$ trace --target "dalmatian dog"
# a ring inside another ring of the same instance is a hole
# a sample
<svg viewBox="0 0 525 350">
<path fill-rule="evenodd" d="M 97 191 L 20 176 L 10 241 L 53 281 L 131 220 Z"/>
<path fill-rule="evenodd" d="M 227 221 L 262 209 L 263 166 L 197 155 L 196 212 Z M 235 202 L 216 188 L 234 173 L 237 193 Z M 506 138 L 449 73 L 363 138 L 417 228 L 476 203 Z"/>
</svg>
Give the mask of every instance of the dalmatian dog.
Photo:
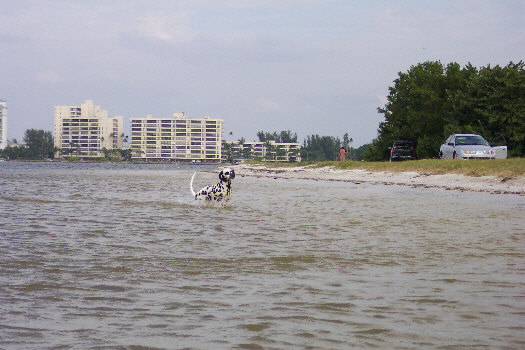
<svg viewBox="0 0 525 350">
<path fill-rule="evenodd" d="M 197 192 L 194 191 L 193 186 L 193 182 L 196 172 L 193 175 L 190 182 L 190 189 L 192 194 L 196 200 L 201 200 L 219 202 L 221 201 L 228 202 L 231 196 L 231 180 L 235 178 L 235 171 L 230 168 L 224 168 L 219 174 L 219 182 L 212 186 L 208 186 L 204 187 Z"/>
</svg>

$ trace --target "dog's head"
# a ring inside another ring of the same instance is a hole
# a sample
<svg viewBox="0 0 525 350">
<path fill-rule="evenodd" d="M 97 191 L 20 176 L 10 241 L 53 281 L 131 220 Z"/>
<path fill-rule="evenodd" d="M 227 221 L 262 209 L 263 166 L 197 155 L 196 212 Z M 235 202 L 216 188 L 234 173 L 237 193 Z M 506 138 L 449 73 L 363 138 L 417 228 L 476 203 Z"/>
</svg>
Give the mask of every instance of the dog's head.
<svg viewBox="0 0 525 350">
<path fill-rule="evenodd" d="M 219 174 L 219 179 L 222 181 L 227 181 L 231 180 L 235 178 L 235 172 L 233 169 L 229 168 L 224 168 Z"/>
</svg>

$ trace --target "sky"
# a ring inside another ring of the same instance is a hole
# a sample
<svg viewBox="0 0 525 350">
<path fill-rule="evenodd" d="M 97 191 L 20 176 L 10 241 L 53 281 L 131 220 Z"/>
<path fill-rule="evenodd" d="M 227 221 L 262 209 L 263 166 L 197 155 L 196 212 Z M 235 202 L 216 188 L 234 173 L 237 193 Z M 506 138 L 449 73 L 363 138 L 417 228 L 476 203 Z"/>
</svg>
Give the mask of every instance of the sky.
<svg viewBox="0 0 525 350">
<path fill-rule="evenodd" d="M 357 147 L 376 139 L 378 126 L 385 119 L 376 109 L 383 106 L 399 72 L 406 72 L 413 66 L 426 61 L 456 62 L 463 66 L 470 62 L 476 67 L 502 65 L 525 59 L 525 1 L 517 0 L 392 1 L 353 0 L 146 0 L 79 1 L 43 0 L 0 0 L 0 98 L 8 103 L 8 138 L 22 140 L 25 130 L 32 128 L 53 131 L 55 105 L 78 105 L 91 99 L 111 116 L 124 116 L 124 131 L 129 134 L 129 119 L 136 117 L 171 117 L 175 111 L 184 111 L 188 118 L 210 117 L 224 119 L 224 139 L 254 141 L 258 131 L 270 132 L 288 130 L 298 135 L 299 143 L 308 135 L 331 136 L 341 138 L 347 132 L 354 141 L 350 146 Z"/>
</svg>

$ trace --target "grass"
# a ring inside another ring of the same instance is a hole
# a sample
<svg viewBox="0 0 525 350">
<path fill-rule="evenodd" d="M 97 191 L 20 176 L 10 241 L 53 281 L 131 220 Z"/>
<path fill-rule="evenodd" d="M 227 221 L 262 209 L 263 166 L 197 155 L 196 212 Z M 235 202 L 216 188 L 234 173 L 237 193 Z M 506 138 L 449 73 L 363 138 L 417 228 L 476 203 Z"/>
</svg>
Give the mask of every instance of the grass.
<svg viewBox="0 0 525 350">
<path fill-rule="evenodd" d="M 269 167 L 288 167 L 301 166 L 324 167 L 331 166 L 338 169 L 365 169 L 371 171 L 404 172 L 417 172 L 423 174 L 449 174 L 447 173 L 461 174 L 469 176 L 479 176 L 490 175 L 508 179 L 520 177 L 525 177 L 525 158 L 511 158 L 507 159 L 485 160 L 477 160 L 427 159 L 411 161 L 395 162 L 376 162 L 340 161 L 307 162 L 295 163 L 283 163 L 257 162 L 251 161 L 250 164 L 260 164 Z"/>
</svg>

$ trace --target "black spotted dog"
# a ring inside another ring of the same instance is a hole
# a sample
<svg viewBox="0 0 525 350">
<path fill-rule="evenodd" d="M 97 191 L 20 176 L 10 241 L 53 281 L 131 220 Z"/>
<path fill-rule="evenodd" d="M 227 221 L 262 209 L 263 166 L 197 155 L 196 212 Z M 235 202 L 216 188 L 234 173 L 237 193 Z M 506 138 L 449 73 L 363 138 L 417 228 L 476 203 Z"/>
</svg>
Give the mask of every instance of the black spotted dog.
<svg viewBox="0 0 525 350">
<path fill-rule="evenodd" d="M 203 187 L 198 193 L 193 190 L 193 182 L 196 172 L 193 175 L 190 182 L 190 189 L 192 194 L 196 200 L 200 200 L 220 202 L 221 201 L 228 202 L 231 196 L 231 180 L 235 178 L 235 171 L 230 168 L 225 168 L 219 173 L 219 177 L 220 181 L 216 185 Z"/>
</svg>

